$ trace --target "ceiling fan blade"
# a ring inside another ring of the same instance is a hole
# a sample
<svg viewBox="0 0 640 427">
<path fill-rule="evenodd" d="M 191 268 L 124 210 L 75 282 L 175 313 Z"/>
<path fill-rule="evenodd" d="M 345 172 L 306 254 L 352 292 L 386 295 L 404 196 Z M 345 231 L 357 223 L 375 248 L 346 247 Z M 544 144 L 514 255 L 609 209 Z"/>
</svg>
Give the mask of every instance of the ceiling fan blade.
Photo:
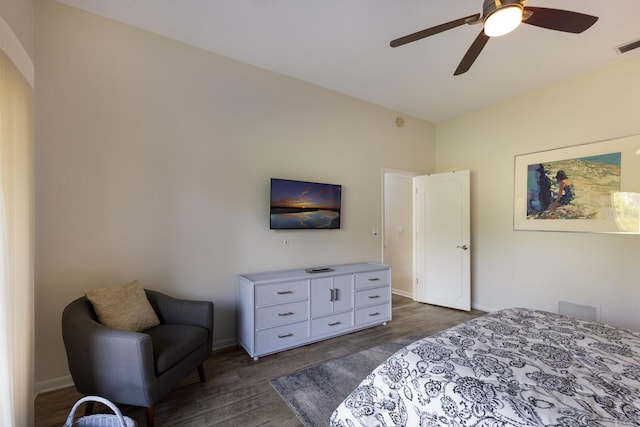
<svg viewBox="0 0 640 427">
<path fill-rule="evenodd" d="M 558 9 L 538 7 L 525 7 L 525 12 L 532 12 L 532 14 L 522 22 L 543 28 L 572 33 L 580 33 L 591 27 L 598 19 L 597 17 L 577 12 Z"/>
<path fill-rule="evenodd" d="M 390 42 L 390 47 L 396 47 L 431 36 L 456 27 L 464 25 L 466 23 L 473 23 L 480 20 L 480 14 L 476 14 L 445 23 L 423 30 L 398 38 Z"/>
<path fill-rule="evenodd" d="M 454 75 L 455 76 L 462 74 L 468 71 L 475 61 L 481 52 L 488 41 L 490 37 L 485 34 L 483 29 L 476 38 L 470 47 L 461 61 L 457 69 L 455 70 Z"/>
</svg>

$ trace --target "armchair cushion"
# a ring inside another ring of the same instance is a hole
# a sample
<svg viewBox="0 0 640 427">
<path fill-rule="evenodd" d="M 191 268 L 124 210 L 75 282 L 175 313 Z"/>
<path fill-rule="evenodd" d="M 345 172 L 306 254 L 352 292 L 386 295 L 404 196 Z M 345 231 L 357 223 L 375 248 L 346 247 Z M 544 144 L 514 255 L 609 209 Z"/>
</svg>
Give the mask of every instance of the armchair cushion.
<svg viewBox="0 0 640 427">
<path fill-rule="evenodd" d="M 185 357 L 198 349 L 207 343 L 208 335 L 209 331 L 204 327 L 188 325 L 166 324 L 161 324 L 144 332 L 150 335 L 152 341 L 156 375 L 160 375 L 175 365 L 182 361 Z"/>
<path fill-rule="evenodd" d="M 120 285 L 96 289 L 86 292 L 85 295 L 92 305 L 100 323 L 111 328 L 133 332 L 141 332 L 158 325 L 160 323 L 157 315 L 146 296 L 145 292 L 137 279 L 136 281 Z"/>
</svg>

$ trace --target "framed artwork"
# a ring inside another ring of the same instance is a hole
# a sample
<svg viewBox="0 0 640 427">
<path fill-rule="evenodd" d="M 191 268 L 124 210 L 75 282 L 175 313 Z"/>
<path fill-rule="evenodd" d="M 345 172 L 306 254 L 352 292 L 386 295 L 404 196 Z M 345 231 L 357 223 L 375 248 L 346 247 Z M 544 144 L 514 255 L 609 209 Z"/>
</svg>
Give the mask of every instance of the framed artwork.
<svg viewBox="0 0 640 427">
<path fill-rule="evenodd" d="M 520 155 L 515 155 L 514 176 L 514 229 L 521 230 L 589 232 L 610 233 L 640 233 L 640 135 Z"/>
</svg>

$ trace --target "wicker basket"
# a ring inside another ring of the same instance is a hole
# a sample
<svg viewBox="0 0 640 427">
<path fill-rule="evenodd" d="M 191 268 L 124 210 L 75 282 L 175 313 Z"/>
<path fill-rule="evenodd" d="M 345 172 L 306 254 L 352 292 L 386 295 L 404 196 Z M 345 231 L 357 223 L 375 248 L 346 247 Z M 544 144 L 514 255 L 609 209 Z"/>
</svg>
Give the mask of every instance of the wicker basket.
<svg viewBox="0 0 640 427">
<path fill-rule="evenodd" d="M 128 417 L 122 415 L 118 407 L 108 400 L 97 396 L 86 396 L 75 403 L 63 427 L 136 427 L 137 425 L 135 421 Z M 95 414 L 81 417 L 74 421 L 75 413 L 80 405 L 89 401 L 99 402 L 110 408 L 115 414 Z"/>
</svg>

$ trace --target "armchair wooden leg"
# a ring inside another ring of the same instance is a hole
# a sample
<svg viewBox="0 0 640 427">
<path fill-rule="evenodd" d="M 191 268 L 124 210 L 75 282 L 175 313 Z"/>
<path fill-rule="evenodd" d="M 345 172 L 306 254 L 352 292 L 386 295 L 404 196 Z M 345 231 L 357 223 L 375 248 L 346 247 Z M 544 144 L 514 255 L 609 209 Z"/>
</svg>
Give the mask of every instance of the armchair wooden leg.
<svg viewBox="0 0 640 427">
<path fill-rule="evenodd" d="M 155 425 L 155 408 L 152 406 L 145 408 L 146 417 L 146 421 L 147 427 L 154 427 Z"/>
<path fill-rule="evenodd" d="M 85 416 L 88 416 L 93 414 L 94 407 L 94 403 L 96 403 L 92 401 L 88 401 L 86 402 L 85 403 Z"/>
<path fill-rule="evenodd" d="M 205 373 L 203 364 L 202 364 L 198 366 L 198 372 L 200 380 L 200 383 L 205 383 L 206 381 Z"/>
</svg>

